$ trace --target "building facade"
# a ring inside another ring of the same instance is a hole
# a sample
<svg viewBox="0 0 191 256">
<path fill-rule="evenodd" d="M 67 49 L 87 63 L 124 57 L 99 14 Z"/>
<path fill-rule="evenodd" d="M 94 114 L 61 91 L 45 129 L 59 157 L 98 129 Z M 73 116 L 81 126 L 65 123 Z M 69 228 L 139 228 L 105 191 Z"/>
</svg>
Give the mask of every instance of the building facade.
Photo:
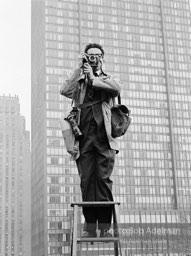
<svg viewBox="0 0 191 256">
<path fill-rule="evenodd" d="M 70 229 L 71 209 L 69 204 L 73 201 L 80 200 L 79 181 L 75 163 L 71 162 L 65 148 L 58 120 L 71 109 L 71 102 L 58 94 L 64 80 L 77 63 L 77 58 L 87 43 L 92 42 L 100 43 L 105 49 L 106 71 L 118 76 L 124 84 L 122 92 L 122 103 L 127 105 L 131 110 L 133 121 L 127 133 L 120 141 L 120 152 L 117 157 L 113 177 L 114 184 L 113 191 L 116 200 L 120 202 L 120 222 L 137 224 L 162 223 L 178 225 L 184 223 L 190 223 L 191 189 L 191 92 L 191 66 L 190 62 L 191 50 L 190 40 L 191 34 L 189 0 L 74 0 L 70 1 L 62 0 L 32 0 L 32 176 L 32 201 L 32 220 L 33 224 L 32 237 L 33 256 L 58 255 L 70 255 Z M 176 246 L 177 242 L 175 238 L 173 246 L 166 238 L 165 242 L 157 243 L 152 242 L 145 248 L 144 244 L 124 242 L 124 251 L 136 255 L 155 253 L 155 247 L 160 248 L 161 253 L 178 253 Z M 179 251 L 190 250 L 187 245 L 180 245 Z M 186 236 L 188 243 L 190 238 Z"/>
<path fill-rule="evenodd" d="M 11 256 L 31 256 L 31 198 L 31 188 L 30 181 L 31 183 L 30 152 L 30 136 L 29 132 L 25 130 L 25 121 L 24 117 L 20 115 L 20 108 L 18 96 L 0 96 L 0 255 Z"/>
</svg>

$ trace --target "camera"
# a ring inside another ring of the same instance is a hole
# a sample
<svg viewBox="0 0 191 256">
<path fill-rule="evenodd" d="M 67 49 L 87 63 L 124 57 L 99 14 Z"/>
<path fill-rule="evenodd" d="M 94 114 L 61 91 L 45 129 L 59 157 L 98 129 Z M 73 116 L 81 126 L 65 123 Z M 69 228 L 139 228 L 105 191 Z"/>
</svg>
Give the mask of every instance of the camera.
<svg viewBox="0 0 191 256">
<path fill-rule="evenodd" d="M 83 64 L 86 63 L 88 63 L 92 66 L 97 66 L 99 63 L 102 56 L 103 55 L 97 54 L 93 55 L 95 54 L 88 54 L 90 55 L 86 54 L 86 58 L 83 59 Z"/>
<path fill-rule="evenodd" d="M 80 130 L 77 123 L 77 119 L 78 109 L 75 107 L 73 107 L 72 111 L 70 113 L 67 117 L 68 118 L 65 118 L 70 124 L 75 137 L 78 138 L 82 137 L 83 135 Z"/>
<path fill-rule="evenodd" d="M 92 55 L 88 55 L 88 58 L 89 62 L 95 62 L 96 61 L 97 63 L 98 59 L 98 56 Z"/>
</svg>

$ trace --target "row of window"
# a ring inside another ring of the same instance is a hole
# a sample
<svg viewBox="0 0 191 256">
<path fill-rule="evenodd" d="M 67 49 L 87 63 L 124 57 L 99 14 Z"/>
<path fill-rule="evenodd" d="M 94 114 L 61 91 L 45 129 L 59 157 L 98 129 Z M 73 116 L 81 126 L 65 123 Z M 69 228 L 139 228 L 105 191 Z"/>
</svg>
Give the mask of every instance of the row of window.
<svg viewBox="0 0 191 256">
<path fill-rule="evenodd" d="M 178 40 L 180 39 L 181 41 L 183 37 L 185 39 L 183 40 L 188 40 L 188 42 L 191 38 L 191 34 L 187 32 L 186 34 L 184 31 L 178 31 L 168 30 L 168 33 L 165 34 L 167 38 L 169 38 Z"/>
<path fill-rule="evenodd" d="M 62 255 L 69 255 L 70 250 L 70 246 L 48 246 L 48 254 L 51 255 L 61 256 Z M 75 0 L 71 0 L 73 1 Z"/>
<path fill-rule="evenodd" d="M 104 6 L 109 7 L 107 6 L 114 8 L 114 9 L 118 8 L 123 9 L 130 9 L 131 6 L 137 6 L 137 4 L 141 4 L 150 7 L 148 8 L 152 8 L 153 5 L 158 6 L 159 4 L 158 0 L 138 0 L 134 1 L 132 0 L 127 3 L 126 1 L 122 1 L 98 0 L 84 0 L 80 3 L 84 6 L 89 6 L 93 5 L 92 8 L 96 6 L 98 6 L 98 8 L 102 8 Z M 78 6 L 78 0 L 74 0 L 61 2 L 58 2 L 54 0 L 46 0 L 46 6 L 54 7 L 57 8 L 73 10 L 77 10 Z M 165 4 L 167 5 L 165 6 L 171 6 L 169 5 Z"/>
<path fill-rule="evenodd" d="M 151 134 L 133 134 L 132 141 L 139 141 L 140 143 L 142 142 L 146 142 L 150 144 L 158 142 L 170 142 L 170 136 L 167 134 L 160 134 L 162 135 L 155 133 Z"/>
<path fill-rule="evenodd" d="M 178 85 L 180 86 L 173 86 L 171 89 L 172 92 L 175 93 L 180 94 L 178 95 L 183 94 L 189 94 L 191 91 L 189 87 Z M 183 106 L 183 109 L 188 109 L 188 104 L 186 103 L 178 103 L 177 101 L 178 106 Z M 181 109 L 181 107 L 176 107 L 179 108 Z M 177 80 L 179 80 L 178 78 Z"/>
<path fill-rule="evenodd" d="M 128 97 L 135 100 L 136 101 L 135 99 L 138 98 L 143 99 L 156 100 L 160 100 L 158 101 L 162 100 L 166 101 L 167 100 L 167 96 L 166 93 L 159 93 L 158 91 L 156 92 L 152 91 L 150 92 L 146 91 L 148 92 L 142 91 L 129 91 L 128 93 Z M 130 78 L 133 78 L 135 80 L 136 77 L 140 77 L 136 75 L 130 75 Z M 149 111 L 148 109 L 147 111 Z"/>
<path fill-rule="evenodd" d="M 176 102 L 174 104 L 175 109 L 182 109 L 180 110 L 185 109 L 183 110 L 187 109 L 188 109 L 189 104 L 191 101 L 191 95 L 183 94 L 171 94 L 170 97 L 171 100 Z M 186 103 L 187 101 L 187 105 Z M 185 103 L 182 103 L 183 102 Z"/>
<path fill-rule="evenodd" d="M 146 108 L 159 108 L 161 106 L 163 109 L 166 105 L 166 102 L 164 102 L 160 100 L 156 101 L 157 100 L 151 100 L 149 101 L 145 99 L 144 101 L 142 98 L 138 98 L 138 101 L 136 98 L 132 99 L 131 97 L 127 96 L 127 99 L 126 97 L 129 107 L 134 108 L 138 107 L 143 108 L 141 107 Z"/>
<path fill-rule="evenodd" d="M 130 143 L 132 149 L 137 150 L 137 149 L 142 150 L 154 150 L 158 151 L 156 150 L 163 151 L 163 150 L 170 151 L 171 149 L 171 147 L 169 143 L 164 142 L 158 143 L 159 142 L 151 143 L 143 142 L 133 141 L 135 142 L 131 142 L 131 145 Z"/>
<path fill-rule="evenodd" d="M 58 217 L 58 219 L 57 221 L 55 217 L 55 221 L 48 221 L 48 229 L 61 229 L 59 230 L 64 229 L 69 229 L 70 227 L 70 223 L 64 221 L 60 221 Z M 52 218 L 48 218 L 48 220 L 52 220 Z M 65 205 L 66 207 L 68 206 L 66 205 Z"/>
<path fill-rule="evenodd" d="M 129 73 L 139 74 L 144 75 L 150 75 L 163 76 L 165 75 L 165 71 L 163 69 L 159 69 L 143 66 L 130 66 L 128 69 Z M 147 62 L 142 61 L 142 63 L 148 63 L 150 62 L 151 64 L 151 61 L 147 61 Z"/>
<path fill-rule="evenodd" d="M 164 8 L 164 12 L 166 16 L 170 16 L 174 15 L 176 17 L 185 17 L 189 18 L 190 16 L 189 10 L 189 6 L 188 4 L 184 4 L 184 7 L 180 8 Z"/>
<path fill-rule="evenodd" d="M 69 161 L 69 157 L 66 156 L 65 159 L 66 159 L 65 164 L 65 166 L 68 166 L 68 168 L 63 168 L 63 166 L 55 165 L 57 166 L 47 166 L 47 173 L 51 176 L 53 174 L 57 176 L 62 175 L 69 175 L 67 174 L 73 175 L 77 175 L 78 173 L 77 171 L 75 162 L 73 162 Z M 69 174 L 68 172 L 67 170 L 69 170 Z M 53 180 L 54 182 L 54 179 Z"/>
<path fill-rule="evenodd" d="M 179 23 L 179 25 L 171 24 L 165 24 L 165 29 L 168 30 L 177 31 L 181 31 L 183 34 L 185 31 L 185 34 L 190 32 L 191 31 L 190 27 L 190 23 L 188 26 L 185 26 L 185 24 L 180 25 Z"/>
<path fill-rule="evenodd" d="M 115 10 L 120 10 L 122 9 L 131 10 L 135 9 L 136 10 L 143 11 L 151 13 L 152 12 L 159 12 L 160 8 L 159 7 L 159 1 L 157 0 L 145 0 L 138 0 L 130 2 L 130 0 L 128 3 L 124 1 L 112 1 L 92 0 L 88 0 L 88 3 L 87 1 L 81 2 L 81 8 L 86 8 L 85 10 L 90 12 L 93 11 L 97 11 L 98 13 L 102 13 L 104 8 L 105 9 L 109 9 L 111 8 Z M 62 10 L 66 10 L 64 9 L 77 11 L 78 9 L 78 1 L 76 0 L 60 2 L 55 1 L 51 0 L 46 0 L 46 6 L 48 7 L 52 7 L 61 9 Z M 170 1 L 168 2 L 164 1 L 163 6 L 166 7 L 170 7 L 168 8 L 164 8 L 170 10 L 170 14 L 175 13 L 175 11 L 179 10 L 183 10 L 187 11 L 189 7 L 188 2 L 181 1 L 175 2 Z M 117 11 L 116 11 L 111 14 L 117 14 Z"/>
<path fill-rule="evenodd" d="M 190 78 L 188 76 L 184 76 L 185 73 L 185 72 L 184 73 L 181 71 L 185 70 L 183 71 L 190 71 L 191 70 L 190 63 L 183 63 L 169 62 L 168 65 L 169 69 L 171 69 L 175 70 L 176 74 L 177 77 L 177 74 L 176 69 L 179 73 L 183 73 L 181 74 L 181 78 L 183 75 L 185 79 L 186 78 Z"/>
<path fill-rule="evenodd" d="M 190 84 L 190 79 L 189 79 L 182 77 L 181 78 L 177 77 L 169 77 L 169 85 L 171 85 L 171 87 L 172 93 L 174 89 L 173 88 L 180 86 L 180 87 L 182 86 L 186 86 L 189 94 L 190 92 L 190 88 L 188 87 Z"/>
<path fill-rule="evenodd" d="M 47 0 L 46 0 L 45 4 L 47 8 L 48 7 L 51 7 L 63 9 L 76 10 L 78 9 L 78 0 L 64 1 Z"/>
<path fill-rule="evenodd" d="M 160 159 L 141 159 L 140 161 L 140 159 L 137 161 L 133 161 L 133 165 L 134 167 L 138 167 L 139 169 L 139 167 L 143 168 L 145 167 L 154 168 L 158 167 L 159 168 L 171 168 L 172 166 L 172 162 L 168 161 L 170 160 L 165 160 L 165 158 L 162 162 Z"/>
<path fill-rule="evenodd" d="M 157 177 L 163 177 L 161 176 L 168 177 L 166 176 L 172 177 L 172 170 L 167 169 L 163 170 L 165 169 L 158 169 L 160 168 L 154 169 L 147 169 L 143 171 L 142 169 L 136 168 L 137 169 L 133 169 L 132 174 L 132 175 L 137 176 L 143 176 L 141 175 L 145 174 L 145 176 L 151 176 L 149 177 L 155 176 L 155 177 L 159 176 Z M 169 152 L 167 152 L 165 153 L 169 155 L 169 160 L 170 159 L 171 153 Z M 168 158 L 168 157 L 164 157 L 167 158 Z M 152 155 L 152 152 L 151 153 Z"/>
<path fill-rule="evenodd" d="M 167 117 L 168 115 L 167 109 L 161 108 L 156 109 L 154 108 L 134 108 L 133 111 L 133 117 L 134 115 L 143 116 L 155 116 L 155 119 L 157 116 L 157 118 L 162 116 L 163 117 Z"/>
<path fill-rule="evenodd" d="M 69 210 L 65 209 L 61 208 L 63 209 L 48 209 L 47 213 L 49 218 L 50 216 L 54 217 L 67 217 L 69 212 Z"/>
<path fill-rule="evenodd" d="M 75 182 L 73 181 L 78 181 L 77 177 L 78 178 L 77 174 L 75 177 L 75 175 L 71 176 L 55 175 L 51 175 L 53 176 L 48 176 L 47 179 L 47 184 L 71 184 L 69 185 L 74 184 L 78 184 Z"/>
<path fill-rule="evenodd" d="M 80 18 L 83 20 L 98 22 L 109 23 L 109 21 L 112 23 L 127 25 L 126 24 L 136 25 L 139 23 L 142 27 L 142 23 L 140 23 L 140 20 L 150 20 L 151 22 L 154 21 L 159 21 L 162 19 L 161 18 L 160 14 L 156 13 L 156 14 L 141 12 L 142 11 L 138 12 L 133 10 L 130 12 L 129 10 L 121 9 L 120 11 L 120 15 L 115 16 L 114 14 L 112 17 L 108 13 L 108 8 L 107 10 L 105 9 L 102 14 L 89 12 L 89 13 L 83 11 L 81 14 Z M 132 23 L 132 19 L 134 19 L 135 23 Z M 109 18 L 110 16 L 110 20 Z"/>
<path fill-rule="evenodd" d="M 135 49 L 134 50 L 128 49 L 122 49 L 121 52 L 122 50 L 121 54 L 120 53 L 119 51 L 119 55 L 125 55 L 125 56 L 137 58 L 145 58 L 147 60 L 153 59 L 154 61 L 152 66 L 157 67 L 164 67 L 164 58 L 163 54 L 162 54 L 159 52 L 157 52 L 143 51 Z"/>
<path fill-rule="evenodd" d="M 47 188 L 47 192 L 50 194 L 60 194 L 65 193 L 63 194 L 68 193 L 72 193 L 70 194 L 74 193 L 79 192 L 79 187 L 76 191 L 76 187 L 68 186 L 64 185 L 66 186 L 58 186 L 52 185 L 48 187 Z"/>
<path fill-rule="evenodd" d="M 128 211 L 128 209 L 125 215 L 120 214 L 120 222 L 123 223 L 143 223 L 143 226 L 146 222 L 146 224 L 153 223 L 159 223 L 157 224 L 164 223 L 172 223 L 180 225 L 182 223 L 190 223 L 191 221 L 190 212 L 188 211 L 170 211 L 162 212 L 146 211 Z"/>
<path fill-rule="evenodd" d="M 134 2 L 129 2 L 125 4 L 125 7 L 118 6 L 116 7 L 111 6 L 111 2 L 109 5 L 110 8 L 108 8 L 108 5 L 105 5 L 105 7 L 101 6 L 89 5 L 85 4 L 81 5 L 82 10 L 89 13 L 94 12 L 96 12 L 100 14 L 104 13 L 107 14 L 116 15 L 120 15 L 122 9 L 127 11 L 123 14 L 126 15 L 131 15 L 131 13 L 132 12 L 134 11 L 135 12 L 154 13 L 160 13 L 160 9 L 159 7 L 154 5 L 155 4 L 150 5 L 147 3 L 148 4 L 140 3 L 141 4 Z M 132 11 L 130 12 L 129 10 L 131 10 Z M 105 3 L 105 2 L 106 1 L 102 2 Z M 118 2 L 121 3 L 121 2 L 122 1 Z"/>
<path fill-rule="evenodd" d="M 48 196 L 47 199 L 47 203 L 52 204 L 57 204 L 70 203 L 75 201 L 75 199 L 73 195 L 72 196 L 66 195 L 68 196 L 54 195 L 54 196 L 52 195 L 50 196 Z"/>
<path fill-rule="evenodd" d="M 134 0 L 129 0 L 128 3 L 126 1 L 122 0 L 123 1 L 109 0 L 91 0 L 82 0 L 82 3 L 87 3 L 93 5 L 103 6 L 107 6 L 115 8 L 130 8 L 130 5 L 132 5 L 140 3 L 147 5 L 159 5 L 158 0 L 138 0 L 132 1 Z"/>
<path fill-rule="evenodd" d="M 188 135 L 186 134 L 190 135 L 190 128 L 189 122 L 188 124 L 189 126 L 187 127 L 182 127 L 181 122 L 179 123 L 179 127 L 173 127 L 173 133 L 175 134 L 182 135 L 180 134 L 184 135 Z M 187 147 L 188 146 L 186 146 L 185 151 Z"/>
<path fill-rule="evenodd" d="M 154 200 L 145 199 L 143 203 L 142 197 L 135 196 L 137 197 L 135 198 L 134 196 L 130 196 L 126 195 L 128 196 L 114 196 L 115 200 L 115 201 L 119 201 L 124 207 L 126 209 L 137 209 L 137 210 L 141 208 L 146 209 L 160 210 L 163 209 L 173 209 L 174 207 L 174 202 L 173 198 L 172 200 L 168 202 L 165 198 L 166 198 L 166 194 L 163 198 L 165 199 L 157 200 L 157 202 Z"/>
<path fill-rule="evenodd" d="M 190 20 L 187 18 L 190 17 L 189 14 L 189 12 L 186 12 L 187 15 L 180 17 L 169 15 L 165 15 L 165 22 L 173 24 L 177 23 L 178 24 L 190 25 Z"/>
</svg>

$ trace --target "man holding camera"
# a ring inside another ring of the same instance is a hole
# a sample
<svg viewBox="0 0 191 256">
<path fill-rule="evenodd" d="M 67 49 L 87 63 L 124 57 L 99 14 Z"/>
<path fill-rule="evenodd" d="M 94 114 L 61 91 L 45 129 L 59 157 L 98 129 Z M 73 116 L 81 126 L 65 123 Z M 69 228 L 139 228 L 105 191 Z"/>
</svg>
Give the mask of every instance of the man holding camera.
<svg viewBox="0 0 191 256">
<path fill-rule="evenodd" d="M 79 143 L 79 149 L 80 155 L 76 160 L 76 161 L 81 182 L 82 201 L 113 201 L 112 190 L 112 182 L 110 178 L 114 165 L 115 155 L 118 151 L 118 143 L 116 138 L 114 139 L 111 135 L 111 108 L 114 102 L 114 98 L 120 94 L 120 81 L 106 74 L 103 70 L 104 54 L 104 50 L 102 46 L 98 44 L 88 44 L 85 48 L 85 52 L 81 54 L 80 59 L 79 67 L 75 69 L 70 78 L 66 80 L 60 91 L 61 94 L 69 98 L 73 99 L 75 112 L 78 109 L 78 117 L 77 119 L 79 131 L 75 129 L 75 136 Z M 96 237 L 97 223 L 101 238 L 111 236 L 109 230 L 111 225 L 112 211 L 112 207 L 83 207 L 83 212 L 85 219 L 83 237 Z"/>
</svg>

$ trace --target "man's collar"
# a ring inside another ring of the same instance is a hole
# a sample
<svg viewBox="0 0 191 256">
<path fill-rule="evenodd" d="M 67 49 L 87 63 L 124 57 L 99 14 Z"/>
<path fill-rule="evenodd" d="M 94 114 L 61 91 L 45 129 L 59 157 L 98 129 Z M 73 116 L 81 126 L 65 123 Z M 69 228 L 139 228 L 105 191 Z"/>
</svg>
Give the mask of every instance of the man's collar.
<svg viewBox="0 0 191 256">
<path fill-rule="evenodd" d="M 94 73 L 95 75 L 95 73 L 99 76 L 101 75 L 108 76 L 103 70 L 99 70 Z"/>
<path fill-rule="evenodd" d="M 103 72 L 100 70 L 96 71 L 95 74 L 97 74 L 99 77 Z"/>
</svg>

